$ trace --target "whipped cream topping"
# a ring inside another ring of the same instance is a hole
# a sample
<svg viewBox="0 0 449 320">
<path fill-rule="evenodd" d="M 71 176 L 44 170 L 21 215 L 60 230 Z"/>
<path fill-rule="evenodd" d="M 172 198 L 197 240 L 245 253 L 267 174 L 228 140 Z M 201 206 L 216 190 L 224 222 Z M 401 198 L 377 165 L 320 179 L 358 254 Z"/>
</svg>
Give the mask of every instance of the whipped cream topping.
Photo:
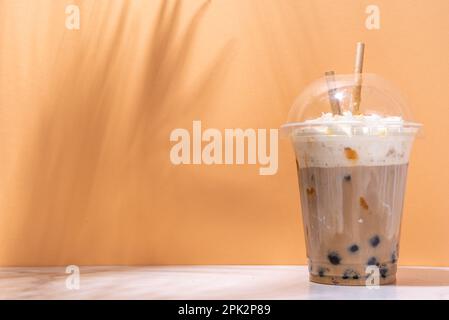
<svg viewBox="0 0 449 320">
<path fill-rule="evenodd" d="M 404 120 L 399 116 L 383 116 L 376 114 L 358 115 L 354 115 L 349 111 L 345 111 L 340 115 L 335 115 L 331 113 L 323 113 L 320 117 L 313 119 L 304 121 L 304 123 L 316 124 L 317 123 L 354 123 L 366 125 L 371 125 L 394 124 L 403 124 Z"/>
<path fill-rule="evenodd" d="M 288 133 L 294 136 L 301 135 L 342 135 L 346 136 L 363 135 L 372 135 L 370 136 L 406 134 L 415 135 L 420 124 L 404 121 L 402 117 L 398 116 L 384 116 L 376 114 L 354 115 L 349 111 L 345 111 L 340 115 L 334 115 L 331 113 L 324 113 L 319 117 L 314 119 L 306 120 L 302 122 L 288 123 L 282 126 L 283 133 Z"/>
<path fill-rule="evenodd" d="M 334 115 L 330 113 L 323 113 L 321 117 L 296 124 L 291 124 L 291 135 L 300 167 L 329 167 L 395 165 L 408 163 L 411 148 L 417 128 L 413 126 L 407 127 L 408 122 L 397 116 L 382 116 L 374 114 L 364 115 L 354 115 L 350 112 L 345 112 L 341 115 Z"/>
</svg>

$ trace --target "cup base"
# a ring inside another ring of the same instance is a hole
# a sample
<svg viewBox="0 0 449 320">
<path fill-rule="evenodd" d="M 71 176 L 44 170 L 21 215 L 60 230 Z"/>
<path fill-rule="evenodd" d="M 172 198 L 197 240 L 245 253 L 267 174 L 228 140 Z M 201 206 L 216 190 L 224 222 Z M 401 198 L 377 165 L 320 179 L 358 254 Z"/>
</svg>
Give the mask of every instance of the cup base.
<svg viewBox="0 0 449 320">
<path fill-rule="evenodd" d="M 371 283 L 364 278 L 355 279 L 349 278 L 345 278 L 337 276 L 327 276 L 325 275 L 321 276 L 317 275 L 309 274 L 309 280 L 312 282 L 322 284 L 332 285 L 353 286 L 375 286 L 375 283 Z M 396 279 L 396 274 L 385 277 L 380 277 L 378 285 L 386 285 L 395 283 Z"/>
<path fill-rule="evenodd" d="M 335 265 L 325 262 L 309 260 L 309 278 L 311 282 L 335 285 L 358 286 L 368 286 L 385 285 L 394 283 L 396 279 L 397 265 L 396 260 L 395 262 L 391 262 L 376 263 L 375 265 L 355 264 L 341 264 Z"/>
</svg>

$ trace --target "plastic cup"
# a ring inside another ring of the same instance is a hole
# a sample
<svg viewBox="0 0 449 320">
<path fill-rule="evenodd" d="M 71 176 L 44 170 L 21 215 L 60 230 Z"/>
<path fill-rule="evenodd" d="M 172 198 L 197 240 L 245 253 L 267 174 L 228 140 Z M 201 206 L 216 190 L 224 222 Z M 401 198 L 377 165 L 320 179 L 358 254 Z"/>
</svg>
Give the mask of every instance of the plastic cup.
<svg viewBox="0 0 449 320">
<path fill-rule="evenodd" d="M 408 120 L 409 113 L 397 90 L 378 76 L 363 74 L 361 115 L 356 116 L 349 114 L 354 75 L 341 75 L 336 77 L 334 94 L 342 107 L 343 115 L 322 114 L 330 110 L 329 94 L 326 79 L 322 78 L 310 85 L 300 96 L 292 107 L 288 121 L 281 130 L 290 137 L 295 150 L 305 239 L 311 281 L 326 284 L 353 285 L 386 284 L 395 282 L 399 249 L 399 242 L 408 163 L 413 141 L 421 125 Z"/>
</svg>

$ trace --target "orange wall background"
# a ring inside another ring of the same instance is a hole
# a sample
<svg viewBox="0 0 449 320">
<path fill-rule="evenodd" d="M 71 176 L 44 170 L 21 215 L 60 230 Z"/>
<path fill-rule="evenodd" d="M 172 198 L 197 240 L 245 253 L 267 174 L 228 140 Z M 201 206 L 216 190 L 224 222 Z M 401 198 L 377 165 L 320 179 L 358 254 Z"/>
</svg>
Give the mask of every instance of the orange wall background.
<svg viewBox="0 0 449 320">
<path fill-rule="evenodd" d="M 260 176 L 255 165 L 173 166 L 169 159 L 171 129 L 192 127 L 192 120 L 201 120 L 204 128 L 278 128 L 285 120 L 294 98 L 305 85 L 331 69 L 339 73 L 351 72 L 356 41 L 366 42 L 365 71 L 380 74 L 401 88 L 417 121 L 425 124 L 424 136 L 417 140 L 412 153 L 402 227 L 400 263 L 410 265 L 449 265 L 449 152 L 448 148 L 449 134 L 449 2 L 445 0 L 341 0 L 215 0 L 211 1 L 101 0 L 0 0 L 0 265 L 187 264 L 301 264 L 306 262 L 294 156 L 289 141 L 279 141 L 279 172 L 272 176 Z M 81 12 L 81 30 L 65 29 L 65 6 L 71 3 L 79 5 Z M 370 3 L 380 6 L 381 30 L 367 30 L 365 9 Z"/>
</svg>

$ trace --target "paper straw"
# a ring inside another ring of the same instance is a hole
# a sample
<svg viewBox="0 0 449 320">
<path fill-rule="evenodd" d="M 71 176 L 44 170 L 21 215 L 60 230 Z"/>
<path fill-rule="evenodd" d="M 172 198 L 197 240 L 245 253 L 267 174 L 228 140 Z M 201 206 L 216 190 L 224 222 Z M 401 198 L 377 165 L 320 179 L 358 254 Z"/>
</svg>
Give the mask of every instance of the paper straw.
<svg viewBox="0 0 449 320">
<path fill-rule="evenodd" d="M 360 112 L 361 95 L 362 81 L 362 75 L 364 55 L 364 48 L 365 46 L 363 42 L 358 42 L 356 49 L 356 55 L 354 72 L 355 74 L 355 87 L 353 88 L 352 101 L 352 110 L 354 114 L 359 114 Z"/>
<path fill-rule="evenodd" d="M 325 72 L 325 76 L 328 88 L 329 101 L 330 101 L 332 113 L 335 115 L 336 114 L 341 114 L 341 110 L 340 105 L 338 100 L 335 96 L 336 92 L 335 83 L 335 75 L 334 71 L 327 71 L 329 72 Z"/>
</svg>

